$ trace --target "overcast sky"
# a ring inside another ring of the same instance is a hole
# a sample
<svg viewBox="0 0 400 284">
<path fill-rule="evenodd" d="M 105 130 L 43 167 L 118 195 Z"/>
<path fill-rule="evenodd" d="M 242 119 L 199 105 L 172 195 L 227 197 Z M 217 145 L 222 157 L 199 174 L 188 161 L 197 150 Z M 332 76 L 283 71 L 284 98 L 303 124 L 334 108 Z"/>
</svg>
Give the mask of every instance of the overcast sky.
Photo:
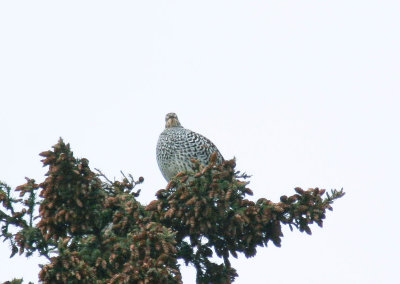
<svg viewBox="0 0 400 284">
<path fill-rule="evenodd" d="M 294 193 L 293 187 L 345 188 L 347 195 L 334 204 L 334 211 L 328 213 L 323 229 L 314 225 L 312 237 L 284 228 L 282 247 L 259 248 L 257 256 L 249 259 L 242 256 L 232 262 L 239 274 L 236 283 L 399 283 L 400 231 L 399 227 L 400 169 L 400 114 L 400 1 L 340 1 L 12 1 L 0 1 L 0 179 L 13 187 L 23 184 L 25 175 L 42 182 L 47 168 L 42 168 L 38 154 L 54 145 L 60 136 L 70 144 L 76 156 L 89 158 L 91 168 L 99 168 L 110 177 L 120 177 L 119 170 L 145 179 L 139 200 L 145 204 L 152 200 L 156 191 L 166 185 L 156 163 L 155 150 L 158 136 L 163 129 L 165 113 L 176 112 L 183 126 L 205 135 L 215 143 L 226 159 L 237 157 L 237 168 L 252 175 L 250 187 L 255 191 L 254 200 L 263 196 L 277 202 L 281 195 Z M 20 257 L 8 258 L 10 251 L 7 243 L 0 243 L 0 283 L 18 276 L 37 283 L 38 263 L 45 263 L 45 259 Z M 194 268 L 183 268 L 184 284 L 195 282 Z"/>
</svg>

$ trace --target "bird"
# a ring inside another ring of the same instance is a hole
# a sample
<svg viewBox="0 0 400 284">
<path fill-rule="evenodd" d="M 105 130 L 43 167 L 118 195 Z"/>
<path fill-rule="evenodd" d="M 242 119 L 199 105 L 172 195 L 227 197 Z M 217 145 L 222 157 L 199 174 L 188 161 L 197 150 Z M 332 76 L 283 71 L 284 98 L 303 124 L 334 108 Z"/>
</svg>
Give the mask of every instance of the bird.
<svg viewBox="0 0 400 284">
<path fill-rule="evenodd" d="M 224 160 L 224 159 L 217 147 L 208 139 L 202 135 L 183 127 L 180 122 L 176 114 L 172 112 L 165 115 L 165 128 L 160 135 L 157 143 L 156 152 L 157 162 L 161 172 L 164 177 L 168 182 L 180 172 L 187 172 L 192 170 L 193 163 L 192 159 L 198 160 L 202 164 L 206 166 L 209 164 L 211 155 L 216 152 L 216 163 L 221 164 Z"/>
</svg>

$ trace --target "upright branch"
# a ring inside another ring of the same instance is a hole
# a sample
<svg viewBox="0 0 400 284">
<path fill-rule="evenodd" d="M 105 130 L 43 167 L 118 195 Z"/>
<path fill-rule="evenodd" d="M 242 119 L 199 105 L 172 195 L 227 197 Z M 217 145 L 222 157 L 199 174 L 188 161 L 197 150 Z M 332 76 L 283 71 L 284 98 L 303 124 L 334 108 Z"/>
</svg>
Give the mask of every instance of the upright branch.
<svg viewBox="0 0 400 284">
<path fill-rule="evenodd" d="M 336 199 L 344 195 L 343 191 L 333 190 L 331 195 L 323 198 L 325 190 L 315 189 L 304 190 L 296 188 L 296 194 L 289 197 L 281 196 L 281 202 L 275 203 L 262 197 L 256 202 L 248 200 L 244 196 L 254 194 L 247 186 L 246 176 L 234 171 L 235 165 L 235 160 L 226 161 L 221 164 L 216 164 L 212 156 L 210 165 L 204 167 L 194 160 L 194 171 L 186 173 L 182 172 L 169 182 L 166 189 L 162 189 L 157 192 L 157 199 L 149 204 L 146 209 L 152 212 L 152 218 L 159 221 L 165 226 L 172 228 L 177 234 L 177 240 L 179 251 L 178 256 L 188 263 L 192 263 L 197 270 L 197 282 L 202 283 L 231 283 L 237 274 L 230 264 L 229 256 L 237 257 L 238 253 L 243 253 L 247 257 L 255 256 L 257 246 L 266 246 L 270 240 L 277 246 L 281 246 L 281 224 L 287 224 L 307 233 L 311 234 L 310 225 L 315 222 L 322 227 L 326 209 L 332 209 L 330 204 Z M 217 257 L 223 258 L 223 264 L 214 264 L 209 260 L 215 250 Z"/>
<path fill-rule="evenodd" d="M 24 252 L 28 258 L 30 256 L 36 251 L 50 260 L 49 253 L 55 249 L 55 244 L 51 241 L 46 241 L 38 228 L 34 227 L 34 220 L 37 213 L 36 206 L 39 204 L 37 200 L 37 192 L 39 185 L 35 183 L 34 179 L 26 178 L 26 183 L 16 188 L 14 192 L 19 192 L 19 198 L 14 198 L 12 195 L 12 190 L 7 184 L 0 182 L 0 202 L 6 210 L 4 211 L 0 210 L 1 237 L 5 240 L 9 241 L 11 248 L 11 256 L 12 258 L 18 251 L 21 256 Z M 18 233 L 12 233 L 16 231 Z"/>
</svg>

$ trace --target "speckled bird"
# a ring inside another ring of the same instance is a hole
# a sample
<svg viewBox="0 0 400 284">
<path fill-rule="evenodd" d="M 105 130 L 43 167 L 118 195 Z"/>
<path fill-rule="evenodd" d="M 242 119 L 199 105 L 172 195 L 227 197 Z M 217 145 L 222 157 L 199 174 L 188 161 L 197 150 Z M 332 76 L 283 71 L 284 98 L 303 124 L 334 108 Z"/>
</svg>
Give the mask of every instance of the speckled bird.
<svg viewBox="0 0 400 284">
<path fill-rule="evenodd" d="M 206 166 L 209 163 L 211 155 L 215 152 L 217 153 L 217 163 L 222 163 L 224 160 L 218 149 L 210 140 L 203 136 L 186 128 L 182 127 L 175 113 L 167 113 L 165 120 L 166 122 L 164 131 L 160 135 L 158 140 L 156 152 L 158 165 L 165 179 L 168 181 L 178 173 L 184 171 L 191 171 L 193 164 L 190 159 L 195 159 Z"/>
</svg>

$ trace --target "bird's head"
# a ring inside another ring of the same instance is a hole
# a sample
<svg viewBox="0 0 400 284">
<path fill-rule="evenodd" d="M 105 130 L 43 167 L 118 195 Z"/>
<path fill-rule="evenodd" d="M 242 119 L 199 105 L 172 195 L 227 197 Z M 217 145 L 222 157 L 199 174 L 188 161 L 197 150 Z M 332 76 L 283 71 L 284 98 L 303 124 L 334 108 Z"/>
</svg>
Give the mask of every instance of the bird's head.
<svg viewBox="0 0 400 284">
<path fill-rule="evenodd" d="M 166 122 L 166 126 L 164 127 L 168 128 L 177 127 L 181 127 L 181 125 L 176 114 L 174 113 L 168 113 L 166 116 L 165 120 Z"/>
</svg>

